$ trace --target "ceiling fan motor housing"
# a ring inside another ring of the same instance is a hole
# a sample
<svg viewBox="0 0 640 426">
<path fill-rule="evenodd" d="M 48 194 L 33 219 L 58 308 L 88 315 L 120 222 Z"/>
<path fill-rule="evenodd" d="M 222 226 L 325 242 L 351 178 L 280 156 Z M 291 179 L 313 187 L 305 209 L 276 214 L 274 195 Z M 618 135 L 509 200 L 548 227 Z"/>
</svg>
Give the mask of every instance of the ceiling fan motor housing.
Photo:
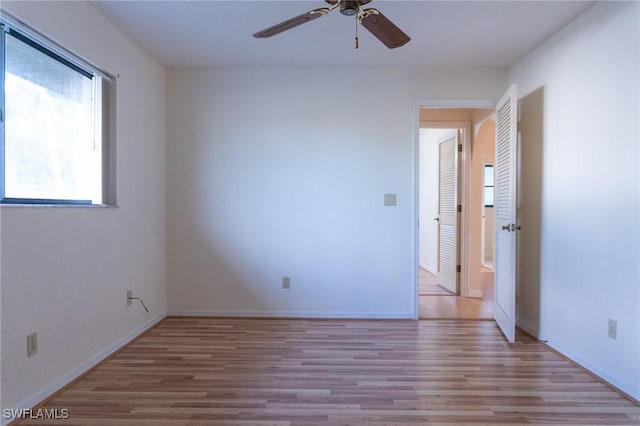
<svg viewBox="0 0 640 426">
<path fill-rule="evenodd" d="M 350 16 L 356 15 L 359 11 L 360 7 L 368 3 L 372 0 L 325 0 L 329 5 L 334 6 L 339 3 L 340 7 L 340 11 L 343 15 Z"/>
<path fill-rule="evenodd" d="M 357 0 L 343 0 L 340 5 L 340 11 L 343 15 L 348 16 L 353 16 L 357 14 L 359 10 L 360 7 Z"/>
</svg>

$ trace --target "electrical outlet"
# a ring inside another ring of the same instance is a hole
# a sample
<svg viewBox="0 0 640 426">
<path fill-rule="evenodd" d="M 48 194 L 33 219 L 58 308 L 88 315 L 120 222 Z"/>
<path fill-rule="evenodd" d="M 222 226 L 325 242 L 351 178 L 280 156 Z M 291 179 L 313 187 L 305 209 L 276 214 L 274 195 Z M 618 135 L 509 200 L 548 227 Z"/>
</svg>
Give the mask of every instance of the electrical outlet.
<svg viewBox="0 0 640 426">
<path fill-rule="evenodd" d="M 618 339 L 617 338 L 617 321 L 616 321 L 612 319 L 608 319 L 608 337 L 614 340 Z"/>
<path fill-rule="evenodd" d="M 129 305 L 133 304 L 132 303 L 132 290 L 127 290 L 126 294 L 127 298 L 126 304 Z"/>
<path fill-rule="evenodd" d="M 36 354 L 37 354 L 38 350 L 37 339 L 37 333 L 35 332 L 27 336 L 27 357 L 30 357 Z"/>
<path fill-rule="evenodd" d="M 290 277 L 284 276 L 282 279 L 282 288 L 285 289 L 290 289 L 291 279 Z"/>
</svg>

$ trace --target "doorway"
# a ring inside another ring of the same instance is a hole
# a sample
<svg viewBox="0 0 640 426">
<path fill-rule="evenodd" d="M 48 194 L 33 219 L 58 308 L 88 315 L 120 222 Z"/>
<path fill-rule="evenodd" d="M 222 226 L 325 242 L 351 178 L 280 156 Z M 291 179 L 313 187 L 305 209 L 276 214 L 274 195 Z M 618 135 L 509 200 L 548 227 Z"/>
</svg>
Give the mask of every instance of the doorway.
<svg viewBox="0 0 640 426">
<path fill-rule="evenodd" d="M 420 137 L 418 145 L 418 219 L 418 319 L 442 318 L 493 319 L 493 271 L 484 268 L 482 259 L 485 243 L 482 234 L 484 207 L 484 163 L 493 162 L 495 134 L 493 101 L 488 101 L 485 109 L 474 105 L 470 108 L 447 108 L 423 107 L 419 109 Z M 439 241 L 442 235 L 439 229 L 441 213 L 438 208 L 441 196 L 439 173 L 441 173 L 438 146 L 453 131 L 460 132 L 459 164 L 457 172 L 456 199 L 458 215 L 456 222 L 455 243 L 457 254 L 456 286 L 451 288 L 439 281 Z"/>
</svg>

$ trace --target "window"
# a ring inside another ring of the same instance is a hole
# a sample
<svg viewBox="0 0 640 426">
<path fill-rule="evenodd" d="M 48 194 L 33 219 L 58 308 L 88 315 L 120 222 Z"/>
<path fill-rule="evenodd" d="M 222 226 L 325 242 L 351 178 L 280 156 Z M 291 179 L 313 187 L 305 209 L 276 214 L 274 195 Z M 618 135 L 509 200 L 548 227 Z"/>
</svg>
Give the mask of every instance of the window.
<svg viewBox="0 0 640 426">
<path fill-rule="evenodd" d="M 484 165 L 484 207 L 494 207 L 494 169 L 493 165 Z"/>
<path fill-rule="evenodd" d="M 107 180 L 108 154 L 107 145 L 109 84 L 107 76 L 96 71 L 52 44 L 45 42 L 12 24 L 3 21 L 0 35 L 2 48 L 0 62 L 3 93 L 0 97 L 2 125 L 0 140 L 0 202 L 7 204 L 104 204 L 109 202 Z"/>
</svg>

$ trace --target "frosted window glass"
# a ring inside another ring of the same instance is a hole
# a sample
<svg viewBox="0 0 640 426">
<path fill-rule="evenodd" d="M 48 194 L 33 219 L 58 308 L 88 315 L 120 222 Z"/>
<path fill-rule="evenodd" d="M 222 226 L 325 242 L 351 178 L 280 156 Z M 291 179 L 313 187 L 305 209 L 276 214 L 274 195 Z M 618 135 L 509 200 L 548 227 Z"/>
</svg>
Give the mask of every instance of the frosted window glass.
<svg viewBox="0 0 640 426">
<path fill-rule="evenodd" d="M 493 186 L 494 184 L 494 169 L 492 165 L 485 165 L 484 172 L 484 186 Z"/>
<path fill-rule="evenodd" d="M 5 197 L 11 198 L 76 200 L 92 200 L 98 177 L 95 171 L 101 156 L 94 145 L 93 108 L 93 83 L 92 79 L 15 37 L 6 33 L 5 54 Z"/>
<path fill-rule="evenodd" d="M 485 165 L 484 170 L 484 203 L 485 207 L 494 207 L 494 169 L 493 165 Z"/>
<path fill-rule="evenodd" d="M 484 201 L 485 207 L 492 207 L 494 204 L 494 187 L 492 186 L 490 187 L 484 187 Z"/>
</svg>

